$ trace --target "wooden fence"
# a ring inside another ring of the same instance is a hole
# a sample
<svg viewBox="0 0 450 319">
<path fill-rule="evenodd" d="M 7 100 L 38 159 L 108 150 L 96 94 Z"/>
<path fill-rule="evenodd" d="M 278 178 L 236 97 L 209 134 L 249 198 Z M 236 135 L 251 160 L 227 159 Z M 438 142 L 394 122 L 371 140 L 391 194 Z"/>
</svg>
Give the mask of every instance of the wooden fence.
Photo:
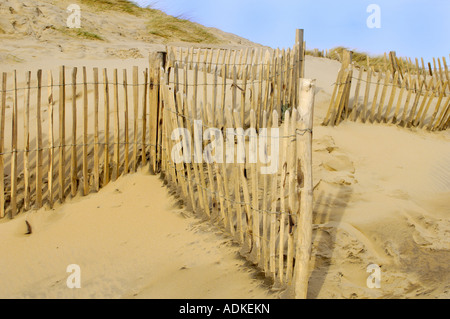
<svg viewBox="0 0 450 319">
<path fill-rule="evenodd" d="M 209 91 L 213 96 L 211 101 L 213 110 L 215 112 L 217 105 L 221 105 L 223 114 L 223 106 L 227 103 L 226 99 L 227 87 L 232 94 L 230 105 L 235 111 L 239 107 L 241 111 L 241 120 L 244 125 L 249 126 L 248 115 L 241 106 L 248 103 L 256 113 L 257 128 L 260 126 L 263 109 L 270 113 L 275 110 L 280 114 L 289 109 L 294 105 L 298 105 L 298 95 L 299 79 L 304 77 L 304 60 L 305 54 L 303 38 L 303 30 L 297 30 L 296 37 L 296 43 L 292 49 L 275 50 L 264 48 L 248 48 L 239 50 L 223 49 L 178 48 L 168 47 L 167 67 L 176 69 L 172 80 L 178 90 L 180 85 L 184 95 L 195 86 L 196 98 L 203 98 L 204 102 Z M 195 71 L 192 83 L 188 83 L 186 77 L 190 74 L 186 71 Z M 223 91 L 219 97 L 218 93 L 219 89 Z M 196 90 L 197 86 L 201 87 L 200 91 Z M 217 81 L 222 78 L 221 84 Z M 211 115 L 215 117 L 215 113 Z"/>
<path fill-rule="evenodd" d="M 372 122 L 392 123 L 402 127 L 412 127 L 423 128 L 433 132 L 447 129 L 450 125 L 450 104 L 449 73 L 444 57 L 444 71 L 438 58 L 439 70 L 432 70 L 430 63 L 428 71 L 420 67 L 416 58 L 416 68 L 411 68 L 396 57 L 395 52 L 389 54 L 390 63 L 386 62 L 382 70 L 375 71 L 369 60 L 367 68 L 352 65 L 352 53 L 345 50 L 342 59 L 342 67 L 338 75 L 327 115 L 324 120 L 323 125 L 337 125 L 342 121 L 348 119 L 353 121 Z M 351 86 L 356 82 L 355 87 Z"/>
<path fill-rule="evenodd" d="M 58 76 L 38 70 L 36 74 L 3 73 L 0 106 L 0 201 L 0 216 L 14 218 L 19 212 L 62 203 L 69 197 L 94 193 L 118 177 L 135 171 L 140 167 L 147 167 L 155 174 L 160 173 L 196 214 L 215 223 L 231 234 L 242 247 L 242 253 L 259 266 L 278 288 L 287 290 L 293 298 L 306 298 L 312 234 L 312 207 L 313 197 L 311 152 L 314 93 L 314 81 L 301 79 L 304 71 L 304 43 L 299 29 L 294 49 L 285 51 L 266 51 L 248 50 L 253 59 L 245 59 L 245 51 L 229 51 L 190 49 L 184 58 L 181 49 L 171 48 L 164 52 L 150 54 L 149 68 L 115 69 L 60 68 Z M 225 143 L 232 155 L 221 153 L 220 136 L 230 132 Z M 174 152 L 180 144 L 182 161 L 175 160 Z M 190 143 L 201 135 L 201 143 Z M 277 163 L 271 171 L 269 163 Z M 177 139 L 176 131 L 183 132 Z"/>
<path fill-rule="evenodd" d="M 206 67 L 201 73 L 205 81 L 199 81 L 199 68 L 196 63 L 190 68 L 186 62 L 183 69 L 178 66 L 179 61 L 173 61 L 160 82 L 168 84 L 162 86 L 163 116 L 162 148 L 163 158 L 161 166 L 167 181 L 176 187 L 191 208 L 205 218 L 215 221 L 233 236 L 243 246 L 242 253 L 261 267 L 267 276 L 272 278 L 278 287 L 291 289 L 296 297 L 306 297 L 307 278 L 311 231 L 312 198 L 311 151 L 312 115 L 314 84 L 307 80 L 298 81 L 299 107 L 292 107 L 282 115 L 280 105 L 289 94 L 282 94 L 287 78 L 263 76 L 274 71 L 269 63 L 261 67 L 260 71 L 267 67 L 269 72 L 259 72 L 260 78 L 255 77 L 260 89 L 255 86 L 252 94 L 238 102 L 237 89 L 254 85 L 250 79 L 237 80 L 237 67 L 233 67 L 233 81 L 227 82 L 226 72 L 219 73 L 215 67 L 211 74 Z M 270 155 L 279 157 L 279 169 L 272 175 L 260 173 Z M 257 151 L 256 135 L 258 130 L 266 139 L 275 140 L 277 148 L 270 147 Z M 208 131 L 216 137 L 212 139 L 212 147 L 216 156 L 202 150 L 208 149 L 208 142 L 192 143 L 199 135 L 203 136 Z M 181 140 L 184 150 L 194 150 L 182 155 L 184 162 L 178 163 L 174 161 L 172 151 Z M 231 145 L 232 155 L 221 152 L 217 155 L 217 149 L 222 149 L 221 137 L 231 128 L 232 139 L 227 135 L 227 146 Z M 187 129 L 183 138 L 172 140 L 172 134 L 177 127 Z M 281 123 L 283 133 L 278 136 L 272 136 L 263 128 L 278 128 Z M 247 145 L 247 155 L 239 161 L 238 148 Z M 281 81 L 280 91 L 270 89 L 272 84 L 276 89 L 275 79 Z M 251 160 L 252 154 L 263 154 L 263 159 Z M 198 155 L 206 157 L 200 162 L 195 159 Z"/>
<path fill-rule="evenodd" d="M 51 72 L 44 74 L 40 69 L 35 75 L 28 71 L 23 78 L 16 72 L 9 76 L 3 72 L 2 82 L 0 145 L 0 217 L 8 216 L 12 219 L 22 210 L 38 209 L 46 205 L 51 208 L 57 201 L 63 203 L 68 196 L 74 197 L 78 194 L 87 195 L 98 190 L 121 175 L 134 171 L 141 165 L 145 165 L 150 155 L 154 156 L 155 135 L 157 123 L 157 110 L 158 88 L 148 84 L 160 75 L 150 74 L 148 69 L 140 70 L 136 66 L 131 70 L 89 70 L 85 67 L 68 70 L 62 65 L 57 80 Z M 24 83 L 23 87 L 18 87 L 18 83 Z"/>
</svg>

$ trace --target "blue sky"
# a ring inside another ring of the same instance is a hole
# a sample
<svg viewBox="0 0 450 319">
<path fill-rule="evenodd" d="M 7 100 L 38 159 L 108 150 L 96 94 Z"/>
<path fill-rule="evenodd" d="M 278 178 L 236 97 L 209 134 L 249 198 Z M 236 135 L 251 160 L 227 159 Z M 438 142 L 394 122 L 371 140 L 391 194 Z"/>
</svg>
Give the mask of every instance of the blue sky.
<svg viewBox="0 0 450 319">
<path fill-rule="evenodd" d="M 380 54 L 394 50 L 398 56 L 421 57 L 428 61 L 435 57 L 445 56 L 449 62 L 450 44 L 450 0 L 282 0 L 142 0 L 136 2 L 142 6 L 149 5 L 172 15 L 181 15 L 201 24 L 233 33 L 258 43 L 274 47 L 286 48 L 292 47 L 295 36 L 295 29 L 300 28 L 305 29 L 305 39 L 308 48 L 328 49 L 337 46 L 344 46 L 373 54 Z M 366 11 L 369 4 L 377 4 L 381 10 L 381 28 L 368 29 L 366 21 L 371 14 Z"/>
</svg>

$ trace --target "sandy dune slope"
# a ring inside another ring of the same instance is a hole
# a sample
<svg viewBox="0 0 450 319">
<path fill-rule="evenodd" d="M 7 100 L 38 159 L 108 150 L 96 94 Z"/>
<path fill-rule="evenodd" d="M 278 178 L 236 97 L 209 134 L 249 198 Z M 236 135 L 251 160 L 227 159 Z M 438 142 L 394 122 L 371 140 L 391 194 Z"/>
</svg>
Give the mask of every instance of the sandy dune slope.
<svg viewBox="0 0 450 319">
<path fill-rule="evenodd" d="M 222 298 L 272 298 L 277 296 L 270 292 L 261 280 L 260 274 L 239 257 L 237 247 L 217 229 L 198 220 L 184 210 L 177 199 L 170 195 L 159 178 L 141 172 L 131 176 L 123 177 L 117 182 L 86 198 L 79 198 L 52 211 L 43 210 L 26 214 L 14 220 L 1 224 L 1 236 L 3 244 L 0 249 L 1 288 L 0 298 Z M 81 289 L 67 289 L 66 281 L 70 274 L 66 272 L 67 265 L 76 264 L 81 267 Z M 32 236 L 23 236 L 26 231 L 25 218 L 33 226 Z"/>
<path fill-rule="evenodd" d="M 328 108 L 334 81 L 340 66 L 339 62 L 307 56 L 305 77 L 317 79 L 313 155 L 315 190 L 313 253 L 308 298 L 450 298 L 450 135 L 448 131 L 435 133 L 386 125 L 345 122 L 337 127 L 322 127 L 321 123 Z M 193 217 L 170 193 L 159 178 L 142 172 L 122 178 L 86 198 L 76 197 L 63 206 L 23 214 L 13 221 L 0 220 L 0 298 L 279 298 L 279 291 L 272 291 L 262 275 L 238 255 L 239 248 L 216 228 Z M 163 48 L 163 42 L 155 38 L 143 38 L 144 31 L 125 26 L 136 26 L 141 18 L 131 17 L 125 13 L 103 14 L 100 20 L 102 27 L 96 31 L 108 41 L 75 39 L 51 28 L 46 29 L 40 18 L 43 14 L 50 25 L 58 25 L 64 22 L 66 2 L 6 0 L 0 4 L 0 51 L 1 71 L 54 70 L 60 65 L 128 68 L 134 65 L 147 67 L 146 52 Z M 79 264 L 82 270 L 82 290 L 69 290 L 66 285 L 68 264 Z M 380 265 L 382 272 L 381 289 L 367 288 L 367 267 L 372 264 Z M 222 33 L 224 45 L 252 45 L 242 39 Z M 118 21 L 125 21 L 121 35 L 115 32 Z M 33 226 L 33 233 L 27 237 L 25 219 Z M 88 26 L 91 13 L 86 12 Z M 36 10 L 35 4 L 39 5 L 41 13 Z"/>
</svg>

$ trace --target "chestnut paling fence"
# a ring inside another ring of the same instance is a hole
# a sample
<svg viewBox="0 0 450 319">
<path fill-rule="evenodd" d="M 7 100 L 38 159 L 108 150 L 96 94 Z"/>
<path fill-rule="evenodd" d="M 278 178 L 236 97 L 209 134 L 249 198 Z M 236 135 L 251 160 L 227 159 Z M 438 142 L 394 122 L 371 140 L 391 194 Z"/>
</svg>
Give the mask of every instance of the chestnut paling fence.
<svg viewBox="0 0 450 319">
<path fill-rule="evenodd" d="M 352 63 L 352 53 L 344 50 L 342 60 L 342 66 L 337 78 L 329 109 L 323 123 L 325 125 L 338 125 L 344 120 L 349 119 L 353 121 L 359 120 L 364 123 L 391 123 L 403 127 L 425 129 L 429 131 L 440 131 L 448 129 L 450 125 L 450 102 L 449 73 L 445 58 L 443 58 L 443 68 L 439 58 L 438 61 L 439 69 L 436 68 L 436 59 L 434 59 L 434 69 L 428 63 L 428 69 L 426 69 L 422 58 L 422 68 L 419 67 L 419 62 L 416 58 L 416 68 L 410 67 L 411 63 L 405 66 L 402 60 L 396 57 L 395 52 L 391 52 L 382 67 L 376 70 L 368 58 L 367 67 L 358 67 Z"/>
<path fill-rule="evenodd" d="M 169 48 L 164 52 L 150 54 L 149 68 L 116 70 L 60 67 L 59 74 L 38 71 L 35 75 L 28 71 L 23 78 L 16 72 L 2 74 L 0 115 L 0 216 L 13 218 L 21 212 L 62 203 L 69 197 L 95 192 L 120 176 L 134 172 L 140 167 L 146 167 L 156 174 L 160 174 L 198 216 L 210 220 L 230 234 L 240 245 L 242 254 L 259 266 L 278 288 L 286 290 L 292 298 L 306 298 L 312 233 L 312 205 L 313 197 L 311 151 L 314 95 L 314 81 L 302 79 L 304 70 L 304 44 L 299 30 L 294 48 L 288 51 L 253 49 L 235 51 L 190 48 L 185 54 L 181 48 Z"/>
<path fill-rule="evenodd" d="M 50 72 L 45 73 L 40 70 L 35 75 L 28 71 L 23 78 L 16 71 L 11 74 L 3 73 L 1 91 L 0 168 L 3 173 L 0 178 L 0 216 L 14 217 L 21 211 L 40 208 L 44 205 L 52 207 L 57 201 L 63 203 L 68 196 L 85 195 L 96 191 L 121 175 L 134 171 L 141 165 L 146 165 L 152 148 L 150 141 L 155 140 L 156 124 L 154 116 L 149 116 L 150 112 L 156 113 L 158 88 L 148 85 L 154 78 L 147 69 L 140 73 L 138 67 L 120 72 L 116 69 L 111 71 L 85 68 L 67 70 L 63 65 L 55 76 Z M 20 88 L 18 83 L 24 83 Z"/>
</svg>

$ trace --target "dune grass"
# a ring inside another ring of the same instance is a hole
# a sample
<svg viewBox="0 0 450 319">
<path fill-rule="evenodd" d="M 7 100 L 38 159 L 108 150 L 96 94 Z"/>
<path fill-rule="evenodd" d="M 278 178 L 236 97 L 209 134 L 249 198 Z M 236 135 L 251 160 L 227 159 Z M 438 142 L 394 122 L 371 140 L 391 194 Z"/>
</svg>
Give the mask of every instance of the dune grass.
<svg viewBox="0 0 450 319">
<path fill-rule="evenodd" d="M 155 10 L 151 15 L 147 26 L 148 32 L 153 35 L 169 40 L 173 40 L 185 42 L 200 43 L 219 43 L 219 40 L 210 32 L 204 27 L 196 24 L 188 20 L 174 17 Z"/>
<path fill-rule="evenodd" d="M 150 6 L 145 8 L 140 7 L 131 1 L 123 0 L 81 0 L 81 3 L 95 10 L 102 11 L 109 11 L 122 12 L 138 16 L 147 19 L 147 29 L 149 34 L 162 38 L 166 41 L 176 41 L 196 43 L 218 43 L 220 42 L 207 28 L 192 22 L 186 18 L 180 17 L 174 17 L 166 14 L 159 10 L 153 9 Z M 98 39 L 94 34 L 78 34 L 76 35 L 91 39 Z"/>
<path fill-rule="evenodd" d="M 60 27 L 62 28 L 57 28 L 56 30 L 66 35 L 77 38 L 85 39 L 87 40 L 104 41 L 104 38 L 99 35 L 81 28 L 76 28 L 72 29 L 64 27 Z"/>
<path fill-rule="evenodd" d="M 136 15 L 140 15 L 144 9 L 138 6 L 131 1 L 123 0 L 81 0 L 81 5 L 85 5 L 100 11 L 116 11 L 123 12 Z"/>
</svg>

